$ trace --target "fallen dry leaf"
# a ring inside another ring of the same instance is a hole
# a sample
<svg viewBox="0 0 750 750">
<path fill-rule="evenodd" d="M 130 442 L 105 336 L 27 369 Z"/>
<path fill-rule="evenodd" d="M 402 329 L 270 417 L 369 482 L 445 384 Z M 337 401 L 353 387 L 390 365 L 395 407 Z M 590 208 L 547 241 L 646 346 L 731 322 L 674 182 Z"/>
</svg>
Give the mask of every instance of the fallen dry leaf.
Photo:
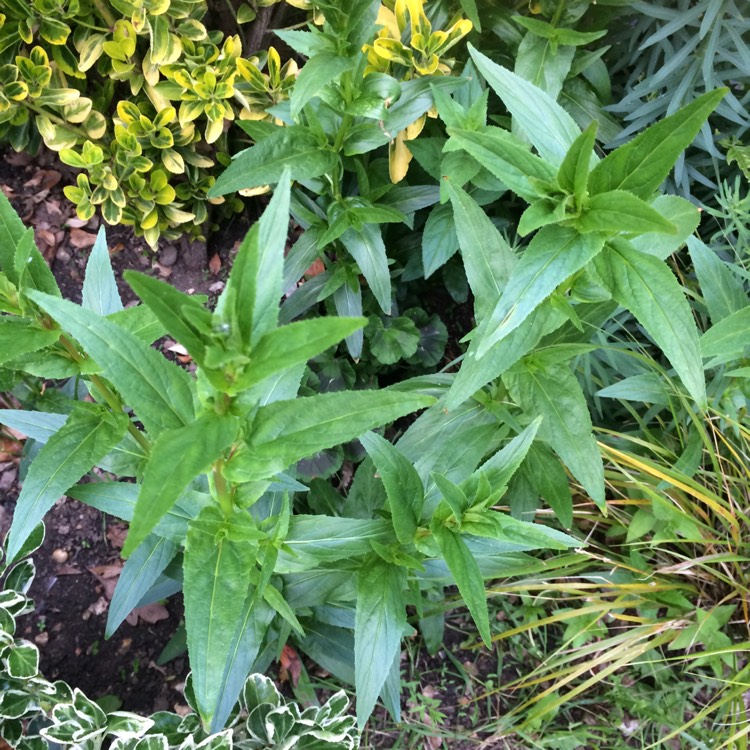
<svg viewBox="0 0 750 750">
<path fill-rule="evenodd" d="M 108 598 L 100 597 L 88 607 L 82 614 L 82 620 L 88 620 L 92 615 L 99 616 L 103 614 L 107 611 L 109 604 Z"/>
<path fill-rule="evenodd" d="M 169 614 L 165 606 L 159 603 L 154 603 L 135 608 L 126 618 L 126 622 L 131 625 L 136 626 L 139 620 L 149 624 L 153 624 L 164 619 L 168 619 Z"/>
<path fill-rule="evenodd" d="M 128 527 L 124 524 L 114 523 L 109 526 L 106 535 L 112 546 L 117 549 L 121 549 L 123 548 L 128 531 Z"/>
<path fill-rule="evenodd" d="M 304 276 L 307 278 L 311 278 L 321 274 L 325 271 L 325 267 L 321 259 L 318 258 L 311 264 L 309 268 L 305 271 Z"/>
<path fill-rule="evenodd" d="M 111 600 L 120 574 L 122 570 L 123 562 L 120 560 L 112 564 L 97 566 L 88 568 L 89 572 L 93 574 L 104 588 L 104 595 L 107 600 Z"/>
<path fill-rule="evenodd" d="M 66 221 L 67 228 L 81 228 L 87 226 L 89 222 L 89 220 L 80 219 L 79 217 L 75 216 L 70 218 Z"/>
<path fill-rule="evenodd" d="M 287 681 L 291 678 L 292 685 L 296 687 L 300 679 L 302 665 L 299 657 L 297 653 L 292 647 L 285 645 L 282 650 L 280 660 L 279 681 L 282 683 Z"/>
<path fill-rule="evenodd" d="M 84 249 L 93 246 L 96 240 L 96 235 L 82 230 L 82 229 L 71 227 L 69 234 L 69 241 L 72 246 L 78 249 Z"/>
<path fill-rule="evenodd" d="M 27 152 L 8 152 L 5 156 L 5 160 L 9 165 L 21 167 L 26 166 L 32 161 L 32 155 Z"/>
<path fill-rule="evenodd" d="M 209 268 L 211 272 L 215 275 L 217 275 L 221 269 L 222 263 L 219 254 L 214 254 L 209 261 Z"/>
</svg>

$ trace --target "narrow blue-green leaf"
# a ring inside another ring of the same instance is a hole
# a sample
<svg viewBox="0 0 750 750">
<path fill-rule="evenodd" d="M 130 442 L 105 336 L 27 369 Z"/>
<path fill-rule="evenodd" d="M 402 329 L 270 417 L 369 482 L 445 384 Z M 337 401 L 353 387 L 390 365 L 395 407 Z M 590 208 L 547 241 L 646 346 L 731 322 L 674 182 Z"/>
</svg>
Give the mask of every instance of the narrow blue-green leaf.
<svg viewBox="0 0 750 750">
<path fill-rule="evenodd" d="M 125 563 L 121 572 L 110 603 L 104 637 L 109 638 L 134 608 L 139 604 L 144 593 L 154 584 L 173 558 L 178 549 L 176 545 L 159 536 L 150 535 Z"/>
<path fill-rule="evenodd" d="M 572 117 L 546 93 L 524 79 L 494 62 L 469 44 L 470 53 L 477 67 L 487 82 L 500 97 L 520 128 L 530 140 L 542 157 L 556 167 L 560 166 L 569 148 L 581 132 Z"/>
<path fill-rule="evenodd" d="M 209 506 L 191 522 L 188 531 L 184 560 L 184 585 L 185 621 L 194 692 L 203 725 L 208 730 L 221 699 L 222 679 L 231 657 L 234 637 L 243 618 L 245 603 L 255 562 L 257 532 L 249 514 L 238 511 L 227 521 L 216 506 Z"/>
<path fill-rule="evenodd" d="M 82 306 L 102 316 L 121 311 L 123 307 L 110 261 L 106 237 L 104 227 L 100 227 L 98 234 L 87 263 L 82 292 Z"/>
<path fill-rule="evenodd" d="M 411 463 L 397 448 L 376 433 L 369 432 L 359 438 L 372 459 L 384 484 L 390 505 L 393 524 L 397 537 L 402 544 L 409 544 L 413 543 L 419 520 L 421 516 L 424 493 L 421 479 Z"/>
<path fill-rule="evenodd" d="M 406 628 L 406 611 L 402 593 L 406 583 L 406 570 L 389 564 L 379 559 L 372 564 L 364 566 L 357 575 L 357 602 L 355 620 L 355 684 L 357 695 L 357 719 L 359 726 L 363 727 L 372 712 L 401 644 L 401 639 Z"/>
<path fill-rule="evenodd" d="M 353 279 L 353 287 L 351 282 L 343 284 L 336 289 L 333 295 L 333 300 L 338 315 L 344 317 L 362 317 L 362 294 L 358 279 Z M 361 328 L 346 337 L 345 342 L 350 355 L 353 359 L 358 360 L 362 352 L 364 334 Z"/>
<path fill-rule="evenodd" d="M 154 528 L 163 515 L 171 508 L 191 481 L 210 467 L 236 439 L 240 425 L 238 417 L 225 416 L 209 413 L 188 425 L 162 433 L 154 443 L 144 473 L 143 480 L 126 542 L 121 553 L 125 557 L 129 556 Z"/>
<path fill-rule="evenodd" d="M 162 355 L 114 323 L 70 302 L 37 292 L 29 292 L 30 298 L 57 321 L 60 326 L 81 344 L 85 350 L 96 362 L 136 414 L 148 431 L 156 435 L 166 429 L 176 428 L 191 421 L 194 415 L 193 396 L 193 382 L 186 371 L 165 359 Z"/>
<path fill-rule="evenodd" d="M 132 520 L 141 485 L 124 482 L 94 482 L 74 486 L 67 491 L 67 495 L 103 512 L 128 522 Z M 187 490 L 153 528 L 155 533 L 177 544 L 183 544 L 189 521 L 197 516 L 201 509 L 213 501 L 208 493 Z"/>
<path fill-rule="evenodd" d="M 599 506 L 603 508 L 605 501 L 604 473 L 601 456 L 592 432 L 592 424 L 587 404 L 580 385 L 567 364 L 557 364 L 540 369 L 523 361 L 504 374 L 503 380 L 514 400 L 528 413 L 541 415 L 543 419 L 537 434 L 556 451 L 570 471 Z"/>
<path fill-rule="evenodd" d="M 127 430 L 128 419 L 125 414 L 113 414 L 98 406 L 82 403 L 77 405 L 64 424 L 47 441 L 31 464 L 15 507 L 13 522 L 8 536 L 7 547 L 8 560 L 12 560 L 48 510 L 65 492 L 111 451 Z"/>
<path fill-rule="evenodd" d="M 0 423 L 10 428 L 18 431 L 30 438 L 41 443 L 46 443 L 66 422 L 68 415 L 24 410 L 1 409 L 0 414 Z"/>
<path fill-rule="evenodd" d="M 598 260 L 598 270 L 604 280 L 610 287 L 613 297 L 633 314 L 666 355 L 690 394 L 702 409 L 706 404 L 706 393 L 698 331 L 689 305 L 678 282 L 667 265 L 653 257 L 639 252 L 623 241 L 615 241 L 609 244 Z"/>
<path fill-rule="evenodd" d="M 516 258 L 511 248 L 484 212 L 468 194 L 459 187 L 448 181 L 444 183 L 453 207 L 456 231 L 469 284 L 475 297 L 476 315 L 479 321 L 483 321 L 498 302 L 516 263 Z"/>
<path fill-rule="evenodd" d="M 422 260 L 425 278 L 429 278 L 436 270 L 444 265 L 455 253 L 459 248 L 452 208 L 446 204 L 434 206 L 427 219 L 422 233 Z"/>
<path fill-rule="evenodd" d="M 364 224 L 361 230 L 348 229 L 341 237 L 341 242 L 357 263 L 371 290 L 381 308 L 386 315 L 391 315 L 391 283 L 386 250 L 379 226 L 374 224 Z"/>
<path fill-rule="evenodd" d="M 717 254 L 698 238 L 692 236 L 687 238 L 688 248 L 700 286 L 700 290 L 703 296 L 711 321 L 714 325 L 750 304 L 750 299 L 745 291 L 741 281 L 720 258 Z"/>
<path fill-rule="evenodd" d="M 595 232 L 581 234 L 569 227 L 547 226 L 539 230 L 531 241 L 516 265 L 501 298 L 492 313 L 482 324 L 479 330 L 477 355 L 481 357 L 493 346 L 503 339 L 523 322 L 533 310 L 552 294 L 555 289 L 573 274 L 582 268 L 603 249 L 605 236 Z"/>
<path fill-rule="evenodd" d="M 484 581 L 481 571 L 474 557 L 461 537 L 444 526 L 440 526 L 434 529 L 435 537 L 443 557 L 456 582 L 460 594 L 466 604 L 483 641 L 489 648 L 491 640 L 491 636 Z"/>
<path fill-rule="evenodd" d="M 262 646 L 268 628 L 275 616 L 275 612 L 265 601 L 254 596 L 252 588 L 247 593 L 241 616 L 227 652 L 226 666 L 217 690 L 218 701 L 209 731 L 218 732 L 224 727 L 242 689 Z"/>
</svg>

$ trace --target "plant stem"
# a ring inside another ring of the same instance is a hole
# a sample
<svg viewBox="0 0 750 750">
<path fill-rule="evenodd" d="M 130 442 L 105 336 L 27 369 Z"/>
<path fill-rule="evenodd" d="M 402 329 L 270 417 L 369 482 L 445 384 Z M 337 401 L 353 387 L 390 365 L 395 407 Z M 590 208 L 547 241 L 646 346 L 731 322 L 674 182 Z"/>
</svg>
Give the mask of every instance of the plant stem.
<svg viewBox="0 0 750 750">
<path fill-rule="evenodd" d="M 90 375 L 91 382 L 97 389 L 109 408 L 116 413 L 123 411 L 123 404 L 115 392 L 97 375 Z M 128 423 L 128 430 L 134 438 L 144 450 L 144 452 L 148 454 L 151 448 L 151 444 L 144 434 L 129 420 Z M 74 361 L 80 364 L 84 359 L 71 341 L 65 335 L 61 335 L 60 342 Z"/>
<path fill-rule="evenodd" d="M 116 20 L 115 18 L 102 0 L 93 0 L 93 3 L 97 11 L 102 18 L 107 24 L 110 28 L 114 27 Z"/>
<path fill-rule="evenodd" d="M 233 502 L 229 488 L 223 473 L 224 459 L 218 459 L 213 465 L 212 469 L 213 479 L 217 499 L 225 518 L 229 518 L 234 510 Z"/>
<path fill-rule="evenodd" d="M 44 116 L 74 134 L 79 138 L 84 140 L 88 139 L 87 133 L 81 129 L 72 125 L 59 116 L 45 110 L 41 107 L 32 103 L 28 100 L 24 100 L 22 104 L 35 113 L 39 115 Z"/>
</svg>

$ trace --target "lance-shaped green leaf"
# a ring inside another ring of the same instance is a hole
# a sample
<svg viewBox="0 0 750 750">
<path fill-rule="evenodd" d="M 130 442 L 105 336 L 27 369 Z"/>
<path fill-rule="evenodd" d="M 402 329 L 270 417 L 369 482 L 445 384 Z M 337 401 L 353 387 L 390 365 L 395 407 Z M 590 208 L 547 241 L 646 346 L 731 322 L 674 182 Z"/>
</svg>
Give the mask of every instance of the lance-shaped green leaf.
<svg viewBox="0 0 750 750">
<path fill-rule="evenodd" d="M 306 103 L 311 99 L 322 89 L 329 84 L 334 82 L 343 72 L 352 68 L 356 62 L 355 58 L 342 56 L 332 52 L 321 52 L 310 57 L 301 69 L 297 78 L 290 97 L 290 110 L 292 118 L 296 118 Z"/>
<path fill-rule="evenodd" d="M 149 590 L 172 560 L 178 548 L 171 542 L 154 534 L 149 536 L 126 562 L 119 576 L 109 607 L 105 634 L 108 639 L 141 600 L 145 591 Z"/>
<path fill-rule="evenodd" d="M 112 268 L 104 228 L 101 226 L 89 257 L 86 268 L 82 293 L 82 306 L 100 315 L 105 316 L 123 309 L 116 282 Z"/>
<path fill-rule="evenodd" d="M 385 487 L 391 512 L 393 525 L 398 539 L 402 544 L 412 544 L 421 515 L 424 498 L 424 493 L 421 479 L 411 463 L 397 448 L 376 433 L 369 432 L 359 438 L 376 467 Z"/>
<path fill-rule="evenodd" d="M 474 557 L 460 536 L 443 525 L 436 525 L 433 531 L 437 544 L 463 599 L 466 604 L 483 641 L 489 647 L 491 639 L 489 620 L 483 576 L 479 567 Z"/>
<path fill-rule="evenodd" d="M 366 325 L 367 318 L 348 318 L 331 316 L 295 322 L 274 330 L 263 336 L 252 350 L 251 368 L 249 377 L 243 380 L 243 386 L 249 387 L 280 371 L 292 366 L 306 362 Z"/>
<path fill-rule="evenodd" d="M 54 503 L 74 484 L 110 452 L 125 434 L 128 424 L 128 418 L 124 413 L 114 414 L 99 406 L 86 403 L 79 403 L 61 427 L 48 440 L 30 466 L 15 508 L 13 522 L 8 536 L 7 549 L 8 558 L 12 560 L 28 537 Z"/>
<path fill-rule="evenodd" d="M 192 380 L 186 371 L 165 359 L 162 355 L 114 323 L 70 302 L 37 292 L 29 292 L 29 297 L 56 320 L 62 328 L 81 344 L 124 398 L 127 405 L 133 409 L 148 431 L 154 434 L 186 424 L 192 420 L 194 415 Z"/>
<path fill-rule="evenodd" d="M 243 189 L 276 183 L 280 180 L 285 169 L 289 168 L 291 180 L 308 180 L 331 171 L 336 164 L 337 156 L 332 150 L 323 147 L 318 137 L 306 127 L 294 125 L 280 128 L 252 147 L 238 154 L 227 169 L 219 177 L 208 193 L 208 198 L 214 198 Z"/>
<path fill-rule="evenodd" d="M 604 248 L 605 236 L 598 233 L 581 234 L 569 227 L 549 226 L 543 228 L 534 236 L 515 267 L 502 296 L 492 313 L 481 325 L 477 336 L 482 339 L 478 344 L 477 354 L 480 358 L 494 345 L 514 330 L 562 283 L 570 276 L 582 268 Z"/>
<path fill-rule="evenodd" d="M 629 240 L 633 247 L 642 252 L 647 253 L 663 260 L 683 246 L 697 228 L 700 222 L 700 214 L 696 206 L 686 199 L 672 195 L 658 195 L 655 199 L 649 202 L 650 206 L 655 209 L 666 219 L 676 227 L 676 233 L 667 234 L 660 232 L 647 232 L 634 237 Z"/>
<path fill-rule="evenodd" d="M 452 482 L 444 476 L 437 473 L 432 473 L 431 478 L 442 495 L 442 499 L 459 524 L 462 522 L 464 512 L 468 509 L 470 502 L 462 488 Z"/>
<path fill-rule="evenodd" d="M 746 307 L 727 316 L 704 333 L 700 339 L 700 349 L 704 357 L 719 357 L 724 358 L 741 355 L 750 344 L 750 307 Z"/>
<path fill-rule="evenodd" d="M 493 493 L 505 487 L 521 465 L 531 447 L 543 418 L 539 416 L 533 422 L 495 454 L 482 464 L 472 476 L 461 485 L 462 490 L 468 495 L 470 500 L 478 488 L 481 475 L 485 477 L 491 488 Z"/>
<path fill-rule="evenodd" d="M 725 262 L 710 248 L 697 237 L 692 236 L 687 238 L 688 249 L 693 263 L 700 287 L 711 321 L 714 325 L 750 304 L 750 300 L 744 290 L 743 283 Z M 703 351 L 704 340 L 700 343 Z"/>
<path fill-rule="evenodd" d="M 394 540 L 393 525 L 383 518 L 366 519 L 338 517 L 294 515 L 291 519 L 288 533 L 276 563 L 275 572 L 282 574 L 317 569 L 324 563 L 364 556 L 370 553 L 372 549 L 370 542 L 374 541 L 383 544 L 391 544 Z"/>
<path fill-rule="evenodd" d="M 523 544 L 526 549 L 553 549 L 560 550 L 583 546 L 581 541 L 569 535 L 554 529 L 538 524 L 521 521 L 505 514 L 493 511 L 485 511 L 481 512 L 469 511 L 465 516 L 461 527 L 462 532 L 482 537 Z"/>
<path fill-rule="evenodd" d="M 728 89 L 722 88 L 704 94 L 688 105 L 657 123 L 651 126 L 627 143 L 614 150 L 595 166 L 589 177 L 588 188 L 591 195 L 617 190 L 626 190 L 647 201 L 664 181 L 683 150 L 689 146 L 710 114 L 726 94 Z"/>
<path fill-rule="evenodd" d="M 481 388 L 497 378 L 535 347 L 544 336 L 558 328 L 565 320 L 564 315 L 548 303 L 543 303 L 540 307 L 533 311 L 523 323 L 480 358 L 477 354 L 479 339 L 472 339 L 459 371 L 455 377 L 446 400 L 446 408 L 452 410 L 466 401 Z"/>
<path fill-rule="evenodd" d="M 18 244 L 26 232 L 26 228 L 4 193 L 0 195 L 0 270 L 7 275 L 11 282 L 17 285 L 19 278 L 15 266 L 15 252 Z"/>
<path fill-rule="evenodd" d="M 218 732 L 224 727 L 261 648 L 268 628 L 275 616 L 275 611 L 265 601 L 254 596 L 255 591 L 251 588 L 247 593 L 242 612 L 237 628 L 228 648 L 225 670 L 216 691 L 218 700 L 209 731 Z"/>
<path fill-rule="evenodd" d="M 480 320 L 485 318 L 498 302 L 516 262 L 516 258 L 511 248 L 484 212 L 468 194 L 448 180 L 444 185 L 450 198 L 454 213 L 456 231 L 469 284 L 475 297 L 476 313 Z"/>
<path fill-rule="evenodd" d="M 341 236 L 341 242 L 357 263 L 371 290 L 381 308 L 386 315 L 391 315 L 391 282 L 386 251 L 379 226 L 374 224 L 364 224 L 361 230 L 349 229 Z"/>
<path fill-rule="evenodd" d="M 124 275 L 125 279 L 141 300 L 154 314 L 171 336 L 186 348 L 199 364 L 203 362 L 205 355 L 205 336 L 211 332 L 212 316 L 199 300 L 176 289 L 165 282 L 138 272 L 127 270 Z M 185 310 L 190 310 L 189 319 L 185 314 Z"/>
<path fill-rule="evenodd" d="M 477 67 L 487 82 L 500 97 L 520 128 L 528 137 L 544 160 L 557 167 L 561 164 L 570 147 L 581 132 L 572 117 L 546 93 L 531 83 L 496 63 L 469 45 L 470 53 Z"/>
<path fill-rule="evenodd" d="M 15 265 L 18 277 L 18 286 L 25 290 L 37 290 L 59 298 L 62 296 L 53 274 L 45 259 L 39 251 L 34 241 L 33 230 L 29 229 L 19 242 L 15 254 Z"/>
<path fill-rule="evenodd" d="M 143 480 L 126 541 L 122 551 L 124 557 L 129 556 L 154 528 L 158 522 L 174 504 L 191 481 L 198 475 L 206 471 L 215 460 L 221 457 L 224 452 L 234 441 L 238 435 L 240 423 L 236 417 L 209 413 L 188 425 L 162 433 L 153 444 L 149 460 L 144 471 Z"/>
<path fill-rule="evenodd" d="M 698 332 L 688 303 L 677 280 L 667 265 L 652 256 L 641 253 L 634 249 L 626 241 L 616 240 L 610 243 L 597 261 L 597 268 L 601 276 L 609 286 L 614 299 L 629 310 L 638 320 L 662 350 L 676 371 L 690 394 L 702 409 L 706 403 L 706 394 Z"/>
<path fill-rule="evenodd" d="M 528 413 L 541 415 L 543 419 L 537 434 L 556 451 L 568 468 L 598 505 L 603 508 L 605 501 L 604 474 L 601 457 L 593 435 L 590 415 L 581 387 L 567 364 L 556 364 L 539 368 L 525 361 L 518 364 L 503 375 L 503 380 L 515 401 Z"/>
<path fill-rule="evenodd" d="M 40 328 L 33 322 L 22 318 L 3 316 L 0 319 L 0 364 L 25 354 L 43 349 L 53 344 L 59 339 L 60 331 Z"/>
<path fill-rule="evenodd" d="M 531 203 L 521 216 L 517 226 L 517 233 L 522 237 L 544 226 L 559 223 L 567 218 L 567 205 L 570 201 L 570 198 L 564 200 L 548 198 L 542 198 Z"/>
<path fill-rule="evenodd" d="M 41 443 L 46 443 L 52 435 L 60 429 L 67 419 L 69 415 L 18 409 L 1 409 L 0 414 L 0 423 L 22 433 L 26 436 Z"/>
<path fill-rule="evenodd" d="M 103 512 L 128 522 L 132 520 L 141 485 L 125 482 L 97 482 L 77 485 L 69 489 L 65 494 Z M 189 490 L 183 494 L 167 513 L 161 519 L 154 528 L 154 533 L 176 544 L 183 544 L 189 521 L 196 517 L 201 510 L 213 501 L 208 493 Z"/>
<path fill-rule="evenodd" d="M 575 221 L 575 226 L 581 233 L 598 232 L 610 234 L 621 233 L 638 234 L 650 232 L 673 234 L 677 234 L 677 227 L 642 199 L 625 190 L 613 190 L 607 192 L 595 194 L 589 200 L 580 216 Z"/>
<path fill-rule="evenodd" d="M 189 525 L 184 560 L 184 581 L 185 621 L 194 692 L 199 713 L 206 729 L 211 726 L 213 717 L 221 698 L 222 678 L 230 658 L 233 640 L 239 624 L 243 621 L 244 607 L 255 564 L 257 541 L 261 536 L 248 513 L 238 511 L 226 520 L 216 506 L 206 507 Z"/>
<path fill-rule="evenodd" d="M 279 179 L 279 183 L 269 204 L 258 223 L 245 238 L 235 259 L 226 290 L 227 302 L 233 309 L 226 311 L 230 319 L 238 321 L 242 341 L 245 346 L 254 346 L 263 336 L 276 327 L 281 296 L 285 246 L 288 232 L 290 191 L 289 170 L 285 170 Z"/>
<path fill-rule="evenodd" d="M 370 564 L 364 565 L 357 575 L 357 602 L 355 620 L 355 683 L 357 694 L 357 720 L 360 727 L 364 726 L 372 711 L 401 645 L 401 639 L 406 628 L 406 611 L 402 593 L 406 583 L 406 570 L 378 559 Z"/>
<path fill-rule="evenodd" d="M 444 150 L 450 151 L 460 148 L 468 153 L 499 179 L 511 190 L 529 203 L 545 195 L 531 179 L 550 184 L 555 178 L 555 168 L 531 152 L 527 145 L 507 131 L 494 127 L 488 127 L 480 132 L 449 128 L 451 138 Z"/>
<path fill-rule="evenodd" d="M 248 444 L 257 461 L 257 479 L 273 477 L 296 461 L 352 439 L 375 427 L 385 424 L 434 402 L 432 397 L 386 391 L 367 391 L 351 392 L 343 391 L 272 403 L 260 408 L 253 422 Z"/>
<path fill-rule="evenodd" d="M 581 206 L 586 195 L 589 172 L 592 162 L 596 162 L 593 151 L 598 125 L 595 119 L 575 140 L 568 151 L 558 171 L 557 181 L 561 189 L 574 196 L 576 205 Z"/>
</svg>

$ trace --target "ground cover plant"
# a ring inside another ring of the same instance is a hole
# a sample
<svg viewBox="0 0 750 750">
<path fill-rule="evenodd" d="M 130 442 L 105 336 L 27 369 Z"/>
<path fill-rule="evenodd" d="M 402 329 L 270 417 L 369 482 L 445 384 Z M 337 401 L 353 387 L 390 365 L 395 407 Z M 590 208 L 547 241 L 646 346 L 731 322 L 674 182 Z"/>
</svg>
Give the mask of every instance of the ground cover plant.
<svg viewBox="0 0 750 750">
<path fill-rule="evenodd" d="M 130 523 L 121 575 L 110 604 L 105 634 L 111 635 L 134 607 L 182 592 L 196 731 L 222 732 L 250 673 L 302 652 L 294 687 L 301 701 L 316 701 L 313 688 L 351 685 L 364 745 L 542 747 L 745 746 L 747 735 L 747 356 L 747 48 L 736 3 L 539 2 L 529 4 L 405 0 L 351 3 L 307 2 L 276 35 L 292 62 L 283 70 L 275 48 L 244 59 L 230 27 L 223 38 L 202 26 L 202 4 L 113 5 L 113 16 L 60 39 L 48 21 L 6 22 L 7 138 L 18 148 L 37 130 L 69 165 L 86 171 L 71 192 L 82 220 L 132 223 L 152 243 L 184 223 L 200 234 L 205 200 L 242 206 L 237 194 L 263 196 L 263 213 L 242 241 L 214 301 L 129 269 L 123 278 L 141 303 L 124 308 L 102 230 L 88 259 L 80 306 L 62 298 L 53 274 L 11 205 L 0 196 L 0 379 L 20 399 L 34 377 L 48 390 L 68 379 L 49 406 L 1 409 L 0 423 L 28 437 L 23 482 L 6 543 L 9 562 L 19 561 L 46 513 L 63 493 Z M 96 75 L 130 85 L 136 104 L 103 97 L 82 114 L 109 112 L 116 129 L 69 143 L 69 105 L 92 95 L 85 75 L 66 101 L 44 98 L 43 87 L 85 71 L 70 50 L 95 57 Z M 441 653 L 465 691 L 449 721 L 437 677 L 437 697 L 421 692 L 404 666 Z M 380 700 L 399 736 L 383 734 L 368 720 Z M 472 652 L 497 660 L 490 679 L 467 668 Z M 166 333 L 179 349 L 182 366 L 156 349 Z M 242 5 L 236 19 L 270 18 L 262 7 Z M 192 164 L 188 153 L 216 156 L 223 168 Z M 201 190 L 183 216 L 181 188 Z M 46 81 L 32 94 L 30 59 Z"/>
</svg>

